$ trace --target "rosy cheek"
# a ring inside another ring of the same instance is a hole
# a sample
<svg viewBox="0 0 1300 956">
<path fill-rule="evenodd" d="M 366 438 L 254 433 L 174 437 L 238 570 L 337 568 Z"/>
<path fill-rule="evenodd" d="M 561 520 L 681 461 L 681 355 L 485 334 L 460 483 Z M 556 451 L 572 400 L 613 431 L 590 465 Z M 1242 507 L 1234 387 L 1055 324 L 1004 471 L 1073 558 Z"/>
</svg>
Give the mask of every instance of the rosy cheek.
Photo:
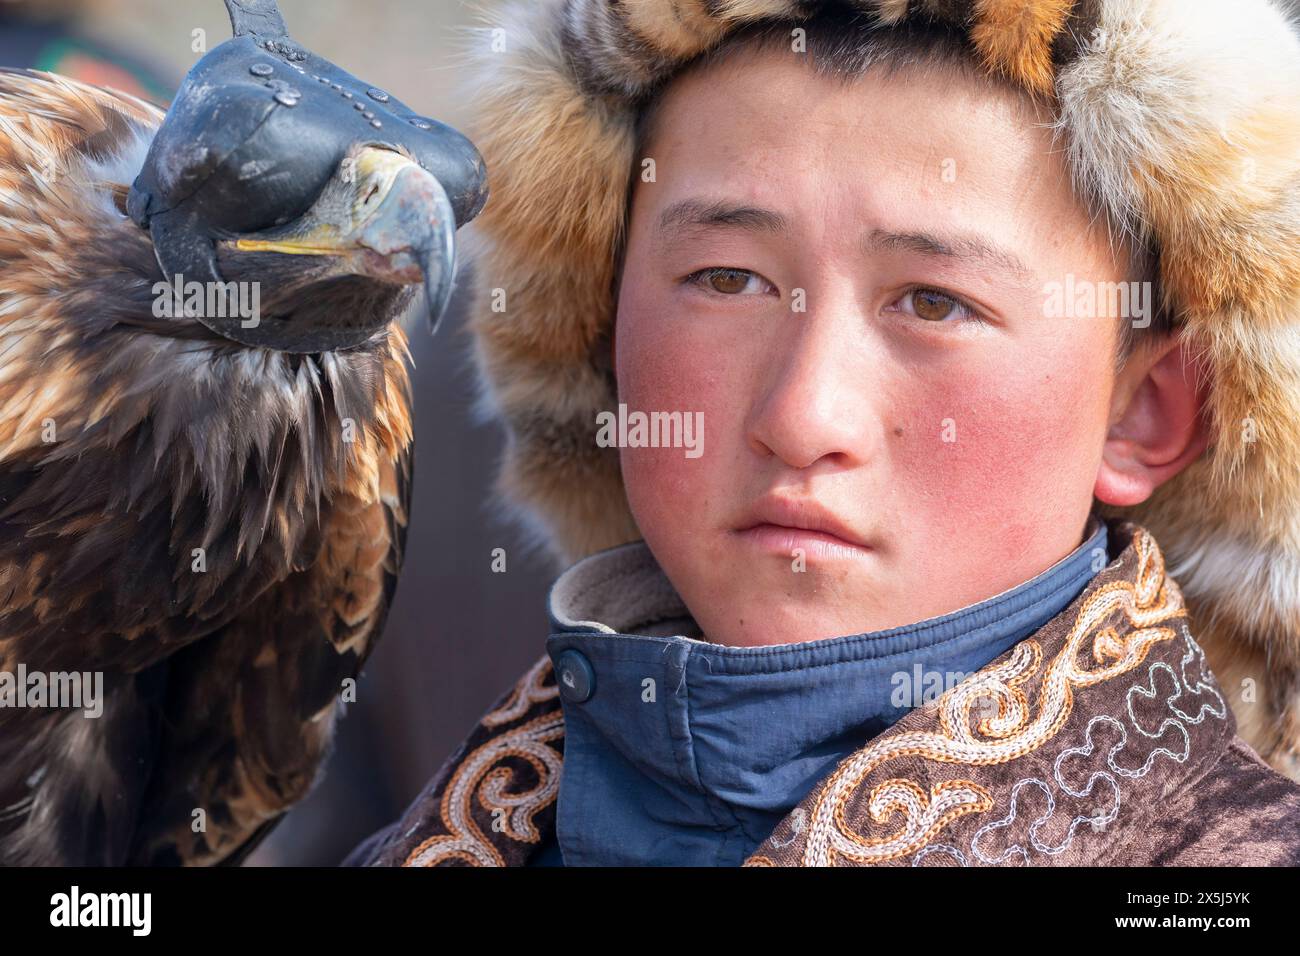
<svg viewBox="0 0 1300 956">
<path fill-rule="evenodd" d="M 905 435 L 892 435 L 899 485 L 907 488 L 902 504 L 934 532 L 954 542 L 976 543 L 1014 559 L 1023 545 L 1032 540 L 1041 523 L 1073 507 L 1092 481 L 1087 472 L 1094 429 L 1088 406 L 1061 402 L 1062 394 L 1078 394 L 1087 385 L 1072 372 L 1038 368 L 1026 371 L 1006 362 L 991 366 L 969 368 L 901 386 L 907 396 L 900 407 L 912 410 L 899 417 Z"/>
<path fill-rule="evenodd" d="M 717 361 L 718 351 L 689 330 L 639 314 L 620 330 L 618 344 L 620 352 L 619 399 L 630 412 L 680 412 L 702 426 L 702 436 L 693 430 L 691 438 L 699 452 L 682 447 L 624 447 L 620 453 L 624 481 L 636 517 L 643 533 L 658 548 L 684 547 L 690 540 L 693 531 L 704 530 L 706 518 L 716 525 L 717 489 L 726 485 L 725 473 L 729 466 L 723 449 L 734 423 L 735 385 L 727 379 L 726 368 L 730 363 Z"/>
</svg>

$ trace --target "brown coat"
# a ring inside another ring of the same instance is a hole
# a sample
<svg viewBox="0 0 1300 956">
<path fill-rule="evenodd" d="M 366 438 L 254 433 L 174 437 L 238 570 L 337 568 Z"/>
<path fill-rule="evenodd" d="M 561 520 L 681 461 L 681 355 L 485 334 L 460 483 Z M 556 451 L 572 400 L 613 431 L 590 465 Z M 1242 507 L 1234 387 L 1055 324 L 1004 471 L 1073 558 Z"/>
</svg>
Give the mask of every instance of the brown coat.
<svg viewBox="0 0 1300 956">
<path fill-rule="evenodd" d="M 1271 769 L 1236 732 L 1236 719 L 1190 628 L 1187 609 L 1153 537 L 1138 524 L 1112 523 L 1120 552 L 1063 611 L 1031 636 L 931 703 L 914 710 L 841 762 L 794 808 L 744 865 L 1300 865 L 1300 785 Z M 521 865 L 553 835 L 564 742 L 563 714 L 549 659 L 544 656 L 489 710 L 402 818 L 355 850 L 348 863 L 376 865 Z"/>
</svg>

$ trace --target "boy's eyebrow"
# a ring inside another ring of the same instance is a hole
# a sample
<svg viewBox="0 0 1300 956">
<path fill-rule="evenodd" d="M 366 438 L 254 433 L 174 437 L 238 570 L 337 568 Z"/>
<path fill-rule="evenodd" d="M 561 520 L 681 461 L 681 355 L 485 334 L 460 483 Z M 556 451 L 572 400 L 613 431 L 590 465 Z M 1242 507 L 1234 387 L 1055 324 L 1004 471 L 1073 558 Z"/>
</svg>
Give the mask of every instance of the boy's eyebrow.
<svg viewBox="0 0 1300 956">
<path fill-rule="evenodd" d="M 900 233 L 877 229 L 872 231 L 867 240 L 867 250 L 899 249 L 927 256 L 981 261 L 998 265 L 1018 275 L 1021 279 L 1029 280 L 1033 275 L 1023 261 L 1010 252 L 994 245 L 977 235 L 971 234 L 940 235 L 922 232 Z"/>
<path fill-rule="evenodd" d="M 789 232 L 789 219 L 776 210 L 724 200 L 689 198 L 672 203 L 661 213 L 656 232 L 662 242 L 670 241 L 671 237 L 693 228 L 725 227 L 745 231 L 778 234 Z M 904 250 L 927 256 L 988 262 L 1008 270 L 1028 281 L 1033 273 L 1017 256 L 974 234 L 942 235 L 924 232 L 897 232 L 875 229 L 867 237 L 865 248 L 868 252 L 890 249 Z"/>
<path fill-rule="evenodd" d="M 705 228 L 717 226 L 738 228 L 742 230 L 775 233 L 788 232 L 789 222 L 781 213 L 767 208 L 745 205 L 726 200 L 710 200 L 698 198 L 688 198 L 669 205 L 661 214 L 656 232 L 662 239 L 690 228 Z"/>
</svg>

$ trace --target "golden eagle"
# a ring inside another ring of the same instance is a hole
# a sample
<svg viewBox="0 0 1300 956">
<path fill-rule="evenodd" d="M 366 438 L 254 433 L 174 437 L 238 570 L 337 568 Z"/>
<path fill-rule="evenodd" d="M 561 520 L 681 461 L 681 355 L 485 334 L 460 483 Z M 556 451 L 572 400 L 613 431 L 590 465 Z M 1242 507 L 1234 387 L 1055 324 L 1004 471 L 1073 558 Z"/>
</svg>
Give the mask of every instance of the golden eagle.
<svg viewBox="0 0 1300 956">
<path fill-rule="evenodd" d="M 268 227 L 252 236 L 214 226 L 206 250 L 224 282 L 261 289 L 255 342 L 201 305 L 196 311 L 161 266 L 160 231 L 143 228 L 131 194 L 165 114 L 138 99 L 40 72 L 0 71 L 0 675 L 9 675 L 0 705 L 0 864 L 204 864 L 239 861 L 312 785 L 327 752 L 342 690 L 360 671 L 381 633 L 400 567 L 411 483 L 412 441 L 406 339 L 398 320 L 419 293 L 413 255 L 429 281 L 430 256 L 392 242 L 427 210 L 433 176 L 402 146 L 342 139 L 321 183 L 307 183 L 308 209 L 261 209 L 240 191 L 247 156 L 219 197 L 229 210 L 258 213 Z M 103 680 L 97 715 L 53 701 L 55 683 Z M 277 69 L 310 73 L 291 45 L 238 31 Z M 282 82 L 267 89 L 282 112 L 299 106 Z M 162 179 L 193 157 L 155 156 Z M 476 168 L 473 208 L 457 211 L 472 217 L 487 196 Z M 260 175 L 277 157 L 255 160 Z"/>
</svg>

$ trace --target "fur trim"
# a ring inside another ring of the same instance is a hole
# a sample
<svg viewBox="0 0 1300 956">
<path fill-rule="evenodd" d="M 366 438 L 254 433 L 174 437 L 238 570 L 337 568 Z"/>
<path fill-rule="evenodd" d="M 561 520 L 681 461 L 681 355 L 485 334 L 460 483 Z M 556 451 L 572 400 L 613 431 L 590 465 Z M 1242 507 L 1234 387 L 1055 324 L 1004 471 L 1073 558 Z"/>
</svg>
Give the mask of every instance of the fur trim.
<svg viewBox="0 0 1300 956">
<path fill-rule="evenodd" d="M 1038 94 L 1051 92 L 1053 78 L 1051 47 L 1054 39 L 1060 33 L 1073 6 L 1073 0 L 977 0 L 971 40 L 991 72 L 999 72 Z"/>
<path fill-rule="evenodd" d="M 1244 726 L 1262 728 L 1252 740 L 1279 767 L 1300 755 L 1300 559 L 1300 207 L 1300 37 L 1274 0 L 1056 0 L 852 0 L 887 25 L 921 16 L 963 28 L 985 68 L 1055 100 L 1056 128 L 1079 192 L 1131 234 L 1160 248 L 1163 294 L 1183 321 L 1205 377 L 1213 436 L 1205 455 L 1140 506 L 1103 511 L 1139 522 L 1158 539 L 1186 593 L 1217 636 L 1206 649 L 1227 667 L 1236 647 L 1268 652 L 1268 716 L 1238 714 Z M 622 235 L 638 97 L 739 25 L 762 18 L 804 19 L 818 0 L 528 0 L 490 10 L 471 56 L 469 100 L 479 113 L 469 132 L 486 158 L 493 197 L 466 233 L 476 266 L 477 302 L 473 322 L 482 414 L 503 419 L 509 436 L 497 488 L 561 564 L 640 537 L 625 500 L 616 450 L 595 446 L 595 413 L 617 405 L 607 343 L 614 312 L 613 259 Z"/>
</svg>

